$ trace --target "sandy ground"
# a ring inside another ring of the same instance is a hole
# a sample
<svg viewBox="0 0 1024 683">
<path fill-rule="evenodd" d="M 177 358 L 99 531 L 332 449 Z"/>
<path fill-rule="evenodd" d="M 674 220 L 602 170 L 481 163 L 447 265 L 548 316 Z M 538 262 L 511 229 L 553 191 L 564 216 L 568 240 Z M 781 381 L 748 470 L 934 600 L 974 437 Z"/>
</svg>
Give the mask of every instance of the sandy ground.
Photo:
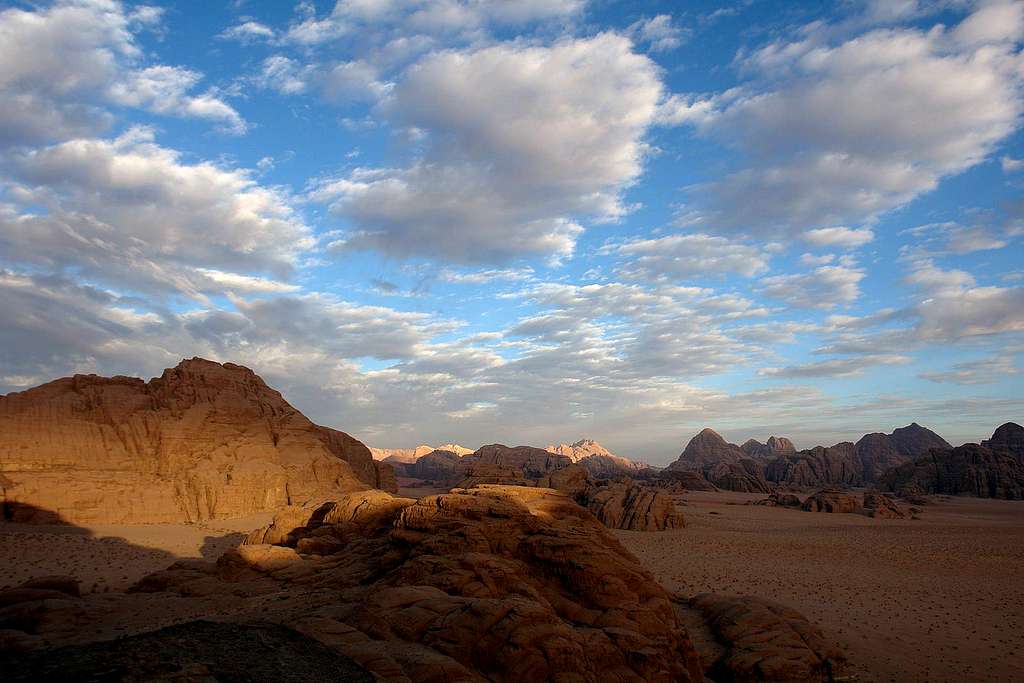
<svg viewBox="0 0 1024 683">
<path fill-rule="evenodd" d="M 216 559 L 227 549 L 238 545 L 247 532 L 269 523 L 273 515 L 268 513 L 227 520 L 217 520 L 204 525 L 95 525 L 86 527 L 65 525 L 37 525 L 0 523 L 0 588 L 17 585 L 31 577 L 52 574 L 70 574 L 80 579 L 82 591 L 86 593 L 124 590 L 147 574 L 163 569 L 179 559 L 188 558 Z"/>
<path fill-rule="evenodd" d="M 963 498 L 947 499 L 925 507 L 920 520 L 877 520 L 858 515 L 814 513 L 736 504 L 759 497 L 740 494 L 695 492 L 684 495 L 687 528 L 663 533 L 615 532 L 667 589 L 687 596 L 707 592 L 762 595 L 795 607 L 830 634 L 847 652 L 857 681 L 1024 681 L 1024 503 Z"/>
</svg>

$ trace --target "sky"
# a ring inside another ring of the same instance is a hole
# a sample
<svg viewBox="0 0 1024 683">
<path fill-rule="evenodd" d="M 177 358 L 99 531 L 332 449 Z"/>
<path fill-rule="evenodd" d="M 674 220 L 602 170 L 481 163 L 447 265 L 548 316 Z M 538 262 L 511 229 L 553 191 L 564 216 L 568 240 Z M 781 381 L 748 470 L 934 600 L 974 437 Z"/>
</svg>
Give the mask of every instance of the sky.
<svg viewBox="0 0 1024 683">
<path fill-rule="evenodd" d="M 590 437 L 619 454 L 665 465 L 701 427 L 712 426 L 733 442 L 784 434 L 804 448 L 919 421 L 956 443 L 986 438 L 1002 421 L 1024 421 L 1024 132 L 1024 3 L 1018 0 L 742 1 L 486 0 L 184 1 L 159 5 L 97 0 L 0 3 L 0 395 L 74 373 L 151 377 L 191 356 L 251 366 L 309 418 L 385 448 L 448 442 L 544 445 Z"/>
</svg>

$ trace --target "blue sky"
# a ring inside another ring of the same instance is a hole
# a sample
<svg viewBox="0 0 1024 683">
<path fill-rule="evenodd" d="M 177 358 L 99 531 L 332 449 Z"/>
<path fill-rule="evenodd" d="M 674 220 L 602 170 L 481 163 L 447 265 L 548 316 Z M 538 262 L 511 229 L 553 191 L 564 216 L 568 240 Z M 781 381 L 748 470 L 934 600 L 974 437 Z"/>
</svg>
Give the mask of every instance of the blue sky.
<svg viewBox="0 0 1024 683">
<path fill-rule="evenodd" d="M 1020 128 L 1024 101 L 1024 3 L 1004 0 L 630 3 L 607 0 L 343 0 L 339 2 L 181 2 L 166 6 L 83 0 L 0 5 L 0 393 L 77 372 L 154 376 L 183 357 L 200 356 L 250 365 L 311 418 L 387 448 L 427 443 L 545 443 L 594 437 L 616 452 L 662 464 L 674 459 L 692 433 L 709 424 L 736 442 L 781 433 L 808 447 L 919 421 L 956 442 L 985 438 L 997 424 L 1021 417 L 1024 340 L 1024 147 Z"/>
</svg>

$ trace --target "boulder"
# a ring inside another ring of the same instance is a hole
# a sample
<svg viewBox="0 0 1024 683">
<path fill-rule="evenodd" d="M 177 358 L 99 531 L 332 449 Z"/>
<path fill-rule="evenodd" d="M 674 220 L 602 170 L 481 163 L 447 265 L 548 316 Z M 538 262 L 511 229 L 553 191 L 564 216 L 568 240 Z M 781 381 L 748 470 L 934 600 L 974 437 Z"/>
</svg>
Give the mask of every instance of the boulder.
<svg viewBox="0 0 1024 683">
<path fill-rule="evenodd" d="M 864 493 L 863 502 L 863 507 L 869 516 L 878 518 L 893 519 L 902 519 L 907 516 L 900 508 L 893 498 L 882 493 L 872 491 Z"/>
<path fill-rule="evenodd" d="M 707 662 L 709 674 L 714 680 L 738 683 L 756 682 L 803 683 L 840 681 L 845 664 L 845 656 L 840 649 L 827 641 L 820 630 L 813 626 L 803 615 L 781 604 L 755 597 L 702 594 L 690 600 L 690 607 L 699 610 L 724 650 L 718 660 Z"/>
<path fill-rule="evenodd" d="M 676 511 L 674 502 L 668 494 L 655 488 L 641 485 L 631 482 L 604 482 L 591 486 L 585 493 L 585 507 L 608 528 L 638 531 L 658 531 L 685 527 L 685 521 L 682 513 Z"/>
<path fill-rule="evenodd" d="M 803 511 L 834 513 L 855 513 L 860 511 L 862 507 L 862 501 L 855 495 L 836 489 L 824 489 L 809 497 L 803 502 L 802 507 Z"/>
<path fill-rule="evenodd" d="M 219 573 L 227 595 L 261 594 L 253 573 L 272 580 L 283 590 L 334 591 L 319 609 L 304 607 L 298 619 L 276 600 L 265 604 L 264 618 L 275 619 L 275 605 L 283 618 L 385 680 L 521 681 L 542 680 L 703 681 L 701 661 L 673 608 L 670 597 L 596 518 L 564 494 L 546 488 L 493 485 L 461 490 L 400 504 L 383 497 L 336 500 L 334 510 L 359 511 L 355 514 L 325 515 L 319 526 L 308 522 L 288 535 L 296 545 L 333 529 L 347 541 L 330 555 L 296 555 L 310 571 L 297 571 L 289 547 L 289 565 L 278 566 L 260 561 L 249 570 Z M 354 519 L 375 521 L 352 533 L 344 525 Z M 177 590 L 188 591 L 187 581 Z"/>
</svg>

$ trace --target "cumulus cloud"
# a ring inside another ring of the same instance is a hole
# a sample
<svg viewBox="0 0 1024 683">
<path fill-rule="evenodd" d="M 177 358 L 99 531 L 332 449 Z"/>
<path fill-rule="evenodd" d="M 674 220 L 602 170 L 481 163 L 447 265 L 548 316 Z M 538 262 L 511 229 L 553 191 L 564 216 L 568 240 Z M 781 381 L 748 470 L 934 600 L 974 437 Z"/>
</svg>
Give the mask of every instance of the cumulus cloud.
<svg viewBox="0 0 1024 683">
<path fill-rule="evenodd" d="M 582 230 L 575 217 L 582 215 L 604 220 L 616 219 L 628 211 L 620 195 L 640 175 L 645 151 L 643 135 L 653 119 L 662 90 L 655 65 L 647 57 L 633 53 L 631 41 L 612 33 L 585 39 L 564 39 L 548 47 L 502 44 L 477 50 L 441 52 L 427 57 L 405 72 L 381 107 L 393 125 L 422 132 L 428 151 L 405 167 L 361 168 L 344 177 L 324 180 L 311 194 L 353 225 L 338 249 L 371 248 L 399 256 L 420 255 L 466 262 L 500 261 L 525 254 L 568 256 Z"/>
<path fill-rule="evenodd" d="M 392 40 L 409 40 L 418 35 L 474 35 L 492 26 L 516 26 L 539 21 L 570 18 L 584 6 L 584 0 L 416 0 L 409 2 L 398 0 L 338 0 L 328 15 L 319 18 L 313 12 L 303 16 L 289 28 L 285 35 L 285 40 L 305 45 L 316 45 L 344 38 L 362 38 L 361 34 L 370 32 L 387 36 Z"/>
<path fill-rule="evenodd" d="M 622 258 L 617 270 L 626 277 L 653 280 L 663 279 L 680 280 L 698 277 L 722 277 L 733 272 L 750 278 L 768 271 L 770 254 L 760 247 L 732 241 L 722 237 L 703 234 L 677 235 L 647 239 L 635 239 L 618 244 L 608 245 L 602 249 L 602 253 L 614 254 Z"/>
<path fill-rule="evenodd" d="M 871 242 L 875 238 L 872 230 L 866 228 L 860 229 L 853 229 L 845 227 L 831 227 L 810 230 L 803 233 L 804 240 L 816 246 L 827 247 L 855 248 Z"/>
<path fill-rule="evenodd" d="M 912 360 L 908 357 L 899 355 L 862 355 L 847 358 L 833 359 L 783 367 L 766 367 L 758 370 L 758 374 L 763 376 L 799 379 L 829 377 L 843 377 L 861 374 L 867 368 L 880 365 L 892 365 L 907 364 Z"/>
<path fill-rule="evenodd" d="M 877 29 L 837 42 L 832 27 L 818 23 L 806 28 L 793 40 L 775 42 L 740 58 L 739 65 L 749 80 L 734 90 L 709 97 L 680 96 L 674 109 L 663 115 L 667 120 L 694 123 L 700 132 L 740 148 L 748 161 L 743 169 L 704 185 L 698 195 L 707 216 L 726 228 L 771 235 L 792 235 L 820 225 L 862 223 L 934 189 L 943 178 L 963 171 L 986 159 L 1020 124 L 1024 70 L 1016 43 L 1022 36 L 1019 3 L 997 2 L 984 4 L 955 27 Z"/>
<path fill-rule="evenodd" d="M 152 291 L 179 292 L 195 296 L 212 289 L 281 290 L 267 280 L 239 279 L 238 274 L 268 273 L 288 278 L 300 254 L 312 248 L 314 242 L 307 227 L 280 192 L 258 185 L 246 171 L 222 168 L 210 163 L 184 164 L 179 153 L 154 143 L 151 130 L 134 129 L 114 140 L 78 139 L 20 154 L 12 160 L 12 173 L 18 180 L 18 193 L 26 207 L 0 206 L 0 244 L 6 261 L 59 270 L 65 268 L 120 287 Z M 45 207 L 45 213 L 28 207 Z"/>
<path fill-rule="evenodd" d="M 166 66 L 139 66 L 144 57 L 136 42 L 135 31 L 159 22 L 161 12 L 143 5 L 129 12 L 116 0 L 62 0 L 47 8 L 30 11 L 13 8 L 0 11 L 0 96 L 6 104 L 0 110 L 0 144 L 27 144 L 98 133 L 110 125 L 111 117 L 103 108 L 110 104 L 131 105 L 161 114 L 217 120 L 234 132 L 243 132 L 246 125 L 238 113 L 212 90 L 200 95 L 187 94 L 201 77 L 190 70 Z"/>
<path fill-rule="evenodd" d="M 689 31 L 674 25 L 672 16 L 667 14 L 662 14 L 639 20 L 628 27 L 627 31 L 639 43 L 648 45 L 650 52 L 661 52 L 673 50 L 683 44 L 689 37 Z"/>
<path fill-rule="evenodd" d="M 759 290 L 762 294 L 770 298 L 782 300 L 792 307 L 830 309 L 856 301 L 860 294 L 859 282 L 866 276 L 863 269 L 841 263 L 837 265 L 822 265 L 807 273 L 787 274 L 761 278 Z"/>
</svg>

